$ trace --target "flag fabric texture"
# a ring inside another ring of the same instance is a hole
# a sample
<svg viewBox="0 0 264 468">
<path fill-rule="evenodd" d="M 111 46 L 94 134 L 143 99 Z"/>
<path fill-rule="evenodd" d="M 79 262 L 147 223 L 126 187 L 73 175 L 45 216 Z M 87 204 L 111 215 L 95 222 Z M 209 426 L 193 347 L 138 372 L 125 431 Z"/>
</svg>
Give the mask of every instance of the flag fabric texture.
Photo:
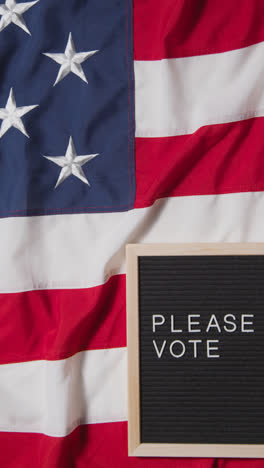
<svg viewBox="0 0 264 468">
<path fill-rule="evenodd" d="M 219 1 L 215 0 L 47 0 L 26 1 L 1 0 L 0 7 L 0 368 L 0 466 L 4 468 L 105 468 L 264 468 L 263 460 L 128 458 L 127 453 L 126 321 L 125 286 L 125 244 L 133 242 L 264 242 L 264 4 L 262 0 Z"/>
</svg>

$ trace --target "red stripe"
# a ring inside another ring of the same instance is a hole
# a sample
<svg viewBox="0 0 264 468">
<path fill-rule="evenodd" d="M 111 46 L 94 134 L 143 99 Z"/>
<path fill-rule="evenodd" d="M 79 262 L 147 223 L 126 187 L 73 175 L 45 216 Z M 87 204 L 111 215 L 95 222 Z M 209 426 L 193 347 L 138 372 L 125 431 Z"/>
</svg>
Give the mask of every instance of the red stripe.
<svg viewBox="0 0 264 468">
<path fill-rule="evenodd" d="M 176 196 L 218 194 L 264 190 L 264 166 L 263 162 L 264 154 L 264 118 L 257 118 L 239 122 L 202 127 L 193 134 L 166 138 L 136 138 L 136 175 L 137 183 L 136 202 L 135 206 L 139 208 L 151 205 L 158 198 Z"/>
<path fill-rule="evenodd" d="M 125 317 L 125 275 L 112 277 L 106 284 L 88 289 L 70 290 L 52 290 L 34 291 L 21 293 L 0 295 L 0 327 L 1 331 L 0 350 L 0 364 L 6 363 L 45 359 L 52 360 L 65 358 L 79 351 L 90 349 L 102 349 L 126 346 Z"/>
<path fill-rule="evenodd" d="M 0 466 L 4 468 L 81 468 L 178 468 L 264 468 L 264 460 L 228 460 L 196 459 L 156 458 L 136 458 L 127 456 L 127 423 L 108 423 L 102 424 L 81 426 L 68 436 L 64 438 L 53 438 L 38 434 L 6 433 L 0 433 Z"/>
<path fill-rule="evenodd" d="M 155 60 L 163 58 L 173 58 L 223 52 L 251 45 L 264 40 L 264 4 L 263 0 L 240 0 L 239 2 L 227 0 L 216 1 L 208 0 L 193 1 L 189 0 L 134 0 L 134 56 L 136 60 Z"/>
<path fill-rule="evenodd" d="M 132 468 L 217 468 L 211 459 L 168 459 L 164 458 L 149 459 L 129 458 L 127 455 L 127 423 L 109 423 L 103 424 L 84 426 L 78 428 L 68 436 L 64 438 L 57 438 L 47 437 L 39 434 L 3 433 L 0 434 L 0 466 L 6 468 L 31 467 L 40 468 Z M 259 468 L 261 465 L 251 464 L 247 468 Z"/>
</svg>

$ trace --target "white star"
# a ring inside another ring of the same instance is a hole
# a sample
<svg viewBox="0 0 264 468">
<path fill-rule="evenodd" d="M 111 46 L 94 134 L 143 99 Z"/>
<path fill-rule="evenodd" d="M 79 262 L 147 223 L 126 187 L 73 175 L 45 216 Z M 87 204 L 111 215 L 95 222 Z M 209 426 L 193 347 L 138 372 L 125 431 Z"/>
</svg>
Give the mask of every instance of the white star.
<svg viewBox="0 0 264 468">
<path fill-rule="evenodd" d="M 87 52 L 82 52 L 76 53 L 75 45 L 72 38 L 72 34 L 70 32 L 66 48 L 64 53 L 45 53 L 43 54 L 55 61 L 57 63 L 61 65 L 54 86 L 71 72 L 78 76 L 80 78 L 87 83 L 88 83 L 81 64 L 98 51 L 99 50 L 95 50 Z"/>
<path fill-rule="evenodd" d="M 61 156 L 53 157 L 43 156 L 47 159 L 51 161 L 61 167 L 62 167 L 60 174 L 55 187 L 56 188 L 71 175 L 73 175 L 80 179 L 81 181 L 90 186 L 90 185 L 81 167 L 86 163 L 94 158 L 100 154 L 82 155 L 78 156 L 75 149 L 72 137 L 70 137 L 68 147 L 65 156 Z"/>
<path fill-rule="evenodd" d="M 23 13 L 24 13 L 37 3 L 39 0 L 29 2 L 25 2 L 17 4 L 15 0 L 6 0 L 4 5 L 0 5 L 0 16 L 2 16 L 0 23 L 0 32 L 4 30 L 9 24 L 13 23 L 17 26 L 24 30 L 27 34 L 31 35 L 31 34 L 27 27 L 23 17 Z"/>
<path fill-rule="evenodd" d="M 16 128 L 29 138 L 28 134 L 21 119 L 21 117 L 35 108 L 39 106 L 37 105 L 18 107 L 16 107 L 16 103 L 13 91 L 11 87 L 7 102 L 5 108 L 0 108 L 0 118 L 3 122 L 2 121 L 0 132 L 0 138 L 12 127 Z"/>
</svg>

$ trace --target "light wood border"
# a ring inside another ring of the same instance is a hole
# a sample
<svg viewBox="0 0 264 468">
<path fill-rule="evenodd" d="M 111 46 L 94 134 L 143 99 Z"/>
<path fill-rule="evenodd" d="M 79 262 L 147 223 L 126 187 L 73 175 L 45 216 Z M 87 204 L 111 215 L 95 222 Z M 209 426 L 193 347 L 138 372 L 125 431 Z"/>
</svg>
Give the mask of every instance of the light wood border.
<svg viewBox="0 0 264 468">
<path fill-rule="evenodd" d="M 241 444 L 190 444 L 140 443 L 140 404 L 139 359 L 139 321 L 138 292 L 138 256 L 147 256 L 186 255 L 264 255 L 264 243 L 190 243 L 188 244 L 127 244 L 126 248 L 127 276 L 126 288 L 127 300 L 127 337 L 128 359 L 128 455 L 140 457 L 153 456 L 162 457 L 207 457 L 264 458 L 264 444 L 251 445 Z"/>
</svg>

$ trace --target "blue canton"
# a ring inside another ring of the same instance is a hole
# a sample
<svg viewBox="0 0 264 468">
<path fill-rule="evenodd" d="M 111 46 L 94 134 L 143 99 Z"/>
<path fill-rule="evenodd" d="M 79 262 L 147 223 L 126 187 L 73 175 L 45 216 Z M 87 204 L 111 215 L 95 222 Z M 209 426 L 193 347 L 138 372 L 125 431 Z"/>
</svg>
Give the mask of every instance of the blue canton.
<svg viewBox="0 0 264 468">
<path fill-rule="evenodd" d="M 125 211 L 133 208 L 135 196 L 133 52 L 132 41 L 132 0 L 39 0 L 28 2 L 20 2 L 13 0 L 0 0 L 0 74 L 0 217 L 51 214 Z"/>
</svg>

